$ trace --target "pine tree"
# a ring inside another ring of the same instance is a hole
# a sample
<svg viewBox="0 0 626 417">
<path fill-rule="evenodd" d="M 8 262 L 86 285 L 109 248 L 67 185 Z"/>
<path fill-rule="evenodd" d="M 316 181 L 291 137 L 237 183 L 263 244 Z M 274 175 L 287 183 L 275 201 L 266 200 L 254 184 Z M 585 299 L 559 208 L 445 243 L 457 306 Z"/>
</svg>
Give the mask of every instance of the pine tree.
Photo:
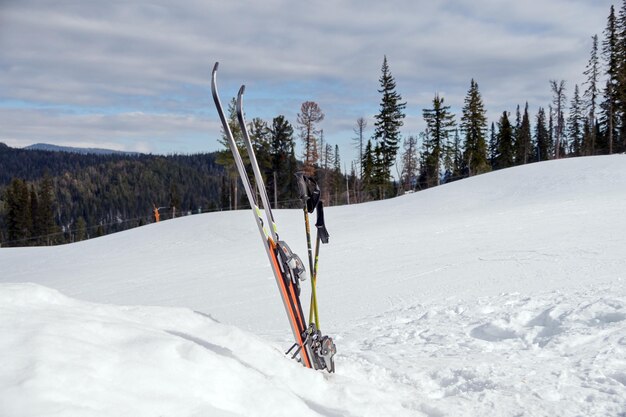
<svg viewBox="0 0 626 417">
<path fill-rule="evenodd" d="M 618 134 L 618 123 L 617 112 L 619 93 L 619 83 L 618 79 L 619 69 L 617 26 L 614 7 L 611 6 L 606 28 L 604 32 L 605 36 L 603 43 L 602 53 L 606 63 L 606 83 L 604 91 L 604 100 L 601 104 L 602 114 L 600 122 L 606 147 L 605 152 L 612 154 L 614 150 L 614 144 Z"/>
<path fill-rule="evenodd" d="M 248 129 L 250 138 L 260 170 L 265 173 L 270 170 L 271 163 L 270 150 L 271 145 L 270 142 L 270 130 L 268 124 L 263 120 L 261 118 L 255 117 L 248 124 Z"/>
<path fill-rule="evenodd" d="M 330 195 L 333 188 L 333 179 L 332 170 L 334 166 L 334 158 L 333 147 L 330 143 L 326 142 L 324 148 L 322 152 L 322 157 L 323 163 L 321 167 L 322 169 L 318 171 L 318 182 L 323 193 L 327 193 L 324 195 L 322 195 L 322 199 L 327 202 L 331 203 Z"/>
<path fill-rule="evenodd" d="M 516 129 L 515 142 L 515 161 L 516 165 L 526 164 L 531 161 L 533 157 L 532 138 L 530 122 L 528 111 L 528 103 L 526 102 L 524 111 L 519 128 Z"/>
<path fill-rule="evenodd" d="M 446 140 L 442 147 L 442 166 L 443 174 L 441 177 L 441 183 L 444 184 L 450 181 L 452 177 L 452 173 L 454 162 L 452 150 L 452 140 L 450 135 Z"/>
<path fill-rule="evenodd" d="M 27 183 L 19 178 L 14 178 L 6 189 L 4 198 L 6 207 L 6 214 L 7 232 L 8 240 L 11 246 L 24 246 L 28 244 L 29 233 L 32 227 L 32 218 L 30 210 L 29 192 Z"/>
<path fill-rule="evenodd" d="M 599 92 L 598 83 L 599 83 L 600 69 L 598 57 L 598 36 L 593 34 L 592 41 L 592 48 L 590 54 L 590 58 L 584 74 L 587 78 L 585 82 L 587 86 L 583 96 L 587 101 L 587 115 L 588 121 L 586 122 L 588 127 L 587 132 L 585 136 L 586 140 L 583 146 L 585 155 L 591 155 L 595 154 L 596 142 L 595 130 L 596 120 L 596 109 Z"/>
<path fill-rule="evenodd" d="M 564 118 L 565 94 L 565 80 L 558 82 L 555 80 L 550 80 L 550 83 L 553 94 L 553 102 L 556 121 L 555 130 L 555 140 L 554 144 L 555 158 L 556 159 L 563 155 L 563 148 L 567 148 L 564 142 L 565 120 Z"/>
<path fill-rule="evenodd" d="M 420 189 L 424 189 L 429 187 L 432 182 L 430 177 L 429 168 L 429 159 L 432 158 L 431 154 L 430 143 L 431 145 L 430 134 L 428 128 L 419 134 L 422 145 L 422 150 L 420 154 L 418 185 Z"/>
<path fill-rule="evenodd" d="M 423 116 L 428 128 L 430 144 L 429 145 L 430 153 L 426 155 L 427 173 L 429 180 L 429 186 L 440 185 L 441 162 L 443 147 L 446 143 L 449 135 L 455 126 L 454 115 L 450 113 L 450 106 L 444 105 L 444 98 L 436 94 L 433 100 L 433 107 L 430 109 L 423 109 Z"/>
<path fill-rule="evenodd" d="M 5 221 L 7 225 L 7 237 L 11 246 L 19 246 L 18 240 L 24 239 L 27 232 L 27 223 L 24 217 L 25 209 L 23 206 L 23 199 L 22 190 L 24 181 L 18 178 L 14 178 L 6 189 L 5 191 L 4 200 L 6 207 L 6 217 Z"/>
<path fill-rule="evenodd" d="M 330 143 L 326 143 L 324 148 L 323 155 L 324 165 L 323 163 L 322 168 L 325 170 L 330 170 L 334 165 L 334 160 L 333 147 Z"/>
<path fill-rule="evenodd" d="M 591 145 L 593 141 L 592 134 L 593 129 L 590 124 L 590 117 L 584 117 L 582 123 L 583 121 L 582 130 L 582 136 L 581 155 L 591 155 Z"/>
<path fill-rule="evenodd" d="M 514 165 L 514 146 L 513 129 L 508 118 L 508 113 L 504 111 L 498 123 L 498 134 L 497 138 L 498 148 L 497 155 L 495 159 L 495 169 L 501 169 L 510 167 Z"/>
<path fill-rule="evenodd" d="M 238 121 L 236 110 L 236 99 L 232 98 L 228 105 L 228 111 L 227 109 L 228 116 L 227 123 L 230 130 L 240 152 L 243 153 L 245 147 L 243 141 L 243 134 L 240 128 Z M 230 149 L 229 142 L 225 131 L 222 126 L 221 131 L 222 137 L 218 140 L 226 149 L 229 152 L 225 155 L 222 156 L 227 159 L 230 158 L 230 162 L 234 164 L 234 158 Z"/>
<path fill-rule="evenodd" d="M 88 237 L 87 232 L 87 225 L 85 220 L 82 216 L 80 217 L 79 217 L 76 223 L 76 232 L 75 239 L 76 241 L 80 241 L 84 240 Z"/>
<path fill-rule="evenodd" d="M 546 118 L 544 109 L 540 107 L 537 114 L 536 120 L 535 135 L 536 148 L 535 161 L 542 161 L 550 159 L 550 138 L 549 131 L 546 125 Z"/>
<path fill-rule="evenodd" d="M 216 163 L 223 166 L 227 172 L 229 181 L 225 184 L 228 188 L 229 208 L 237 210 L 238 206 L 239 194 L 238 188 L 239 180 L 239 176 L 232 151 L 226 133 L 222 126 L 222 136 L 219 141 L 225 149 L 219 151 L 216 159 Z M 228 116 L 227 123 L 240 154 L 246 163 L 247 152 L 245 152 L 245 146 L 243 142 L 243 134 L 239 125 L 236 110 L 236 99 L 234 98 L 229 102 L 228 109 Z"/>
<path fill-rule="evenodd" d="M 295 143 L 293 138 L 294 132 L 293 128 L 283 115 L 279 115 L 272 120 L 272 124 L 269 130 L 269 150 L 271 175 L 268 175 L 268 190 L 270 194 L 274 196 L 274 208 L 278 208 L 277 205 L 279 200 L 291 198 L 293 193 L 291 185 L 296 171 L 296 164 L 294 152 Z"/>
<path fill-rule="evenodd" d="M 32 183 L 30 186 L 29 198 L 30 206 L 30 217 L 31 217 L 29 234 L 32 238 L 30 243 L 37 245 L 39 242 L 39 237 L 43 234 L 37 217 L 37 213 L 39 213 L 39 204 L 37 192 L 34 185 Z"/>
<path fill-rule="evenodd" d="M 55 221 L 54 214 L 55 209 L 54 204 L 54 184 L 53 180 L 49 175 L 45 175 L 41 183 L 38 198 L 39 202 L 38 206 L 39 210 L 37 214 L 37 220 L 42 234 L 45 238 L 48 245 L 50 245 L 58 242 L 58 228 Z"/>
<path fill-rule="evenodd" d="M 374 181 L 375 169 L 374 151 L 372 147 L 372 143 L 370 139 L 368 141 L 363 154 L 363 158 L 361 163 L 363 172 L 362 177 L 363 184 L 364 190 L 368 194 L 372 192 L 372 185 Z"/>
<path fill-rule="evenodd" d="M 490 167 L 488 162 L 486 137 L 487 131 L 487 124 L 486 111 L 478 88 L 478 84 L 472 79 L 470 84 L 470 88 L 465 98 L 460 127 L 464 137 L 464 145 L 463 170 L 467 176 L 475 175 L 489 171 Z"/>
<path fill-rule="evenodd" d="M 445 182 L 449 182 L 457 180 L 462 177 L 463 157 L 463 150 L 461 142 L 459 130 L 456 128 L 454 135 L 454 139 L 448 143 L 447 150 L 447 154 L 448 152 L 451 165 L 446 169 L 449 169 L 450 173 L 447 177 Z"/>
<path fill-rule="evenodd" d="M 324 114 L 317 103 L 311 101 L 307 101 L 301 104 L 300 112 L 297 116 L 297 121 L 300 132 L 300 137 L 304 145 L 303 163 L 304 162 L 303 170 L 307 176 L 314 176 L 316 168 L 315 167 L 319 159 L 318 144 L 317 136 L 320 132 L 317 125 L 324 119 Z"/>
<path fill-rule="evenodd" d="M 617 102 L 616 111 L 616 116 L 618 127 L 618 144 L 617 151 L 622 152 L 626 151 L 626 0 L 623 0 L 617 22 L 617 50 L 616 54 L 618 59 L 617 71 L 616 98 Z"/>
<path fill-rule="evenodd" d="M 379 142 L 373 146 L 373 169 L 372 184 L 376 190 L 376 194 L 373 196 L 377 199 L 384 199 L 389 185 L 390 170 L 389 174 L 385 163 L 384 153 L 385 155 L 385 146 Z"/>
<path fill-rule="evenodd" d="M 270 131 L 267 122 L 255 116 L 248 124 L 248 130 L 250 139 L 260 171 L 263 177 L 267 193 L 271 196 L 272 190 L 270 184 L 269 177 L 273 174 L 271 166 L 270 143 Z M 249 177 L 254 179 L 251 166 L 248 167 Z"/>
<path fill-rule="evenodd" d="M 573 96 L 570 105 L 570 112 L 567 123 L 567 128 L 571 146 L 571 152 L 573 156 L 581 156 L 583 153 L 583 127 L 585 118 L 582 101 L 579 94 L 579 88 L 576 83 Z"/>
<path fill-rule="evenodd" d="M 405 116 L 403 112 L 406 106 L 406 102 L 402 102 L 402 98 L 400 94 L 396 92 L 396 82 L 390 71 L 386 55 L 383 61 L 381 70 L 382 74 L 379 80 L 381 88 L 377 91 L 382 94 L 379 113 L 375 115 L 375 127 L 374 138 L 376 141 L 376 149 L 378 154 L 377 163 L 377 170 L 380 177 L 379 182 L 383 183 L 389 180 L 391 176 L 391 168 L 395 163 L 397 152 L 399 148 L 400 138 L 400 129 L 403 125 Z"/>
</svg>

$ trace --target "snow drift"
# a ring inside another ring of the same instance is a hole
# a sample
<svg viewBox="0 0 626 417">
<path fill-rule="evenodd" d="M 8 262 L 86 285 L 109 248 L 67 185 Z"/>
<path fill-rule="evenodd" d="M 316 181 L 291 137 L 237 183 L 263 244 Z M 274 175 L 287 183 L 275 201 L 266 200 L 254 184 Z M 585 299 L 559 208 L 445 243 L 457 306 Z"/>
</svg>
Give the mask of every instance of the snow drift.
<svg viewBox="0 0 626 417">
<path fill-rule="evenodd" d="M 391 412 L 395 415 L 407 415 L 393 397 L 357 382 L 308 370 L 284 357 L 281 351 L 261 340 L 234 327 L 222 324 L 203 314 L 186 309 L 150 307 L 126 307 L 94 304 L 70 299 L 53 290 L 33 284 L 0 284 L 0 351 L 3 357 L 0 379 L 0 416 L 160 416 L 286 416 L 363 415 L 378 416 Z"/>
</svg>

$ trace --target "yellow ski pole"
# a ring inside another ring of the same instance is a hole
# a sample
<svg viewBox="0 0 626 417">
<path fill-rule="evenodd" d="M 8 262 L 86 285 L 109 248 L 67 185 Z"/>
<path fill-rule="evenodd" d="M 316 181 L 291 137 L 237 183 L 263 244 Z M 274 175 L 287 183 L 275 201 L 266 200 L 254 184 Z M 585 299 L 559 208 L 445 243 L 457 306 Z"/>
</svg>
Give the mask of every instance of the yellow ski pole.
<svg viewBox="0 0 626 417">
<path fill-rule="evenodd" d="M 315 324 L 319 330 L 319 326 L 317 310 L 317 304 L 316 289 L 315 280 L 316 276 L 314 268 L 312 252 L 311 238 L 309 218 L 307 209 L 306 204 L 303 211 L 304 213 L 306 234 L 307 242 L 307 246 L 309 262 L 309 268 L 311 280 L 311 299 L 309 319 L 309 323 L 313 323 L 313 318 L 315 315 Z"/>
</svg>

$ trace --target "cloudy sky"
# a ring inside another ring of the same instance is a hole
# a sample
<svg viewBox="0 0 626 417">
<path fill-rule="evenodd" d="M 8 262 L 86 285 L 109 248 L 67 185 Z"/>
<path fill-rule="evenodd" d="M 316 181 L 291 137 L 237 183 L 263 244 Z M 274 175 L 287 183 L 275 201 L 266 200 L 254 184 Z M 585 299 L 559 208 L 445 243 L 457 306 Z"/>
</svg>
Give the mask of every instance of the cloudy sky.
<svg viewBox="0 0 626 417">
<path fill-rule="evenodd" d="M 618 0 L 542 0 L 510 1 L 486 0 L 293 1 L 281 0 L 248 1 L 184 0 L 175 1 L 0 0 L 0 141 L 17 148 L 38 142 L 159 153 L 191 153 L 218 150 L 219 123 L 210 94 L 210 73 L 215 61 L 220 61 L 219 86 L 223 102 L 246 83 L 246 118 L 260 117 L 268 121 L 282 113 L 294 124 L 302 101 L 315 100 L 326 114 L 322 127 L 329 142 L 339 144 L 344 161 L 354 158 L 351 141 L 357 117 L 369 119 L 367 135 L 373 133 L 373 117 L 379 106 L 378 79 L 383 58 L 386 54 L 399 92 L 407 103 L 404 135 L 416 134 L 423 129 L 422 109 L 429 106 L 436 91 L 458 112 L 472 77 L 477 80 L 491 121 L 505 110 L 515 112 L 515 106 L 528 101 L 532 112 L 550 102 L 549 79 L 565 79 L 569 98 L 575 83 L 582 82 L 593 33 L 601 35 L 611 3 L 619 7 Z"/>
</svg>

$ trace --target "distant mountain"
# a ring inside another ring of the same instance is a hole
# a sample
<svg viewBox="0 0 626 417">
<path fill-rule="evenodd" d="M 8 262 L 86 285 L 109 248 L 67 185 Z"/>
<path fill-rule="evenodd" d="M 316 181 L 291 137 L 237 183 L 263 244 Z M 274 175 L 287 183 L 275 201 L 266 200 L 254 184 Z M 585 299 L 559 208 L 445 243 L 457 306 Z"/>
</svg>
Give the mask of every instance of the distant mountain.
<svg viewBox="0 0 626 417">
<path fill-rule="evenodd" d="M 140 153 L 136 152 L 120 151 L 107 149 L 95 148 L 81 148 L 77 147 L 61 146 L 49 144 L 42 143 L 38 143 L 26 147 L 23 149 L 30 150 L 37 150 L 48 151 L 63 152 L 83 154 L 108 155 L 139 155 Z"/>
</svg>

